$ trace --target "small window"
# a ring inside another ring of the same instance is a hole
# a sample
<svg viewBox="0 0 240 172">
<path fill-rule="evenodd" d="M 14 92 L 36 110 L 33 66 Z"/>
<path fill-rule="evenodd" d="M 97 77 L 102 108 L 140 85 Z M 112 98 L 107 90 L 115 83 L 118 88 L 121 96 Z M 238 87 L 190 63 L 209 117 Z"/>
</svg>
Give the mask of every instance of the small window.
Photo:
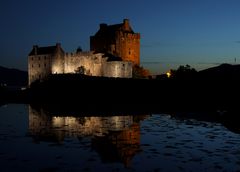
<svg viewBox="0 0 240 172">
<path fill-rule="evenodd" d="M 44 63 L 44 67 L 46 68 L 46 63 Z"/>
<path fill-rule="evenodd" d="M 32 63 L 32 67 L 33 69 L 33 65 Z"/>
<path fill-rule="evenodd" d="M 41 67 L 40 63 L 39 65 L 39 69 Z"/>
<path fill-rule="evenodd" d="M 38 57 L 38 60 L 40 60 L 40 57 Z"/>
<path fill-rule="evenodd" d="M 45 55 L 44 57 L 45 61 L 47 57 Z"/>
</svg>

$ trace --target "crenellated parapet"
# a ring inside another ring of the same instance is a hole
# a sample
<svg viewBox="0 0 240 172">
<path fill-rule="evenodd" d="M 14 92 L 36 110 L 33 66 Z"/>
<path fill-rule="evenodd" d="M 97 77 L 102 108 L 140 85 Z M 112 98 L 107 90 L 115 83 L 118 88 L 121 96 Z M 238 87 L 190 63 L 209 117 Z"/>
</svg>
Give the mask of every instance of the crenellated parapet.
<svg viewBox="0 0 240 172">
<path fill-rule="evenodd" d="M 70 57 L 83 56 L 90 56 L 94 55 L 94 52 L 92 51 L 83 51 L 79 52 L 75 52 L 67 53 L 69 52 L 65 53 L 65 57 Z"/>
<path fill-rule="evenodd" d="M 119 36 L 122 37 L 126 38 L 127 39 L 131 39 L 129 40 L 133 39 L 140 40 L 140 33 L 124 33 L 120 31 L 119 32 Z"/>
</svg>

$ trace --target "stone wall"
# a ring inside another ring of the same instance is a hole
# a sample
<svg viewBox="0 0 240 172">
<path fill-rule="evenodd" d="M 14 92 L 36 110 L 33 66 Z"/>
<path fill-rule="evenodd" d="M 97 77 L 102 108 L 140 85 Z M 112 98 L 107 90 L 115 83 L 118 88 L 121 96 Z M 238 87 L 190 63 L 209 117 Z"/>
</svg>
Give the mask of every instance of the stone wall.
<svg viewBox="0 0 240 172">
<path fill-rule="evenodd" d="M 140 63 L 140 34 L 138 33 L 134 34 L 130 33 L 126 33 L 118 32 L 116 40 L 116 55 L 122 57 L 123 61 L 131 61 L 135 64 L 139 65 Z"/>
<path fill-rule="evenodd" d="M 28 59 L 28 81 L 29 85 L 33 82 L 37 80 L 43 80 L 47 76 L 52 73 L 52 65 L 51 65 L 53 57 L 52 55 L 47 55 L 48 54 L 44 55 L 39 55 L 29 56 Z"/>
<path fill-rule="evenodd" d="M 106 62 L 103 66 L 103 76 L 108 77 L 114 77 L 127 78 L 131 78 L 132 76 L 132 64 L 131 62 L 123 61 L 113 61 L 109 62 Z"/>
<path fill-rule="evenodd" d="M 84 74 L 92 76 L 102 76 L 102 62 L 103 64 L 106 60 L 106 58 L 102 58 L 103 54 L 99 53 L 97 54 L 93 54 L 93 52 L 79 52 L 77 53 L 70 53 L 65 55 L 65 62 L 64 73 L 76 73 L 76 71 L 78 68 L 79 67 L 84 67 Z"/>
<path fill-rule="evenodd" d="M 64 58 L 65 54 L 61 49 L 60 44 L 57 44 L 56 47 L 56 52 L 55 52 L 53 57 L 52 60 L 52 64 L 51 64 L 52 66 L 51 71 L 52 69 L 51 73 L 54 74 L 60 74 L 64 73 Z"/>
<path fill-rule="evenodd" d="M 113 61 L 107 62 L 107 57 L 103 57 L 103 54 L 100 53 L 96 54 L 92 53 L 94 52 L 82 52 L 78 53 L 74 53 L 66 54 L 65 57 L 65 62 L 64 73 L 75 73 L 79 66 L 84 68 L 84 74 L 92 76 L 99 76 L 112 77 L 131 78 L 132 76 L 132 64 L 131 62 L 119 61 Z"/>
</svg>

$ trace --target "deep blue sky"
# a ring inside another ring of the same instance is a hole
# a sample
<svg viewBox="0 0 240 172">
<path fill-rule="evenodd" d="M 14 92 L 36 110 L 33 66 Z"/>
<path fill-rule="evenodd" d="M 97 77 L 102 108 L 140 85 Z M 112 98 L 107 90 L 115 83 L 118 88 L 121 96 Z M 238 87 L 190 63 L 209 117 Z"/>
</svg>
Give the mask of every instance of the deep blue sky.
<svg viewBox="0 0 240 172">
<path fill-rule="evenodd" d="M 41 46 L 48 46 L 60 42 L 65 51 L 69 52 L 74 51 L 79 45 L 85 50 L 89 50 L 89 36 L 95 34 L 99 27 L 100 23 L 114 24 L 121 23 L 124 18 L 129 18 L 134 31 L 141 33 L 141 65 L 149 69 L 155 73 L 165 72 L 171 68 L 176 68 L 180 65 L 189 64 L 198 70 L 223 63 L 234 63 L 234 57 L 240 62 L 240 0 L 40 0 L 0 0 L 0 65 L 13 68 L 17 68 L 27 70 L 27 56 L 34 44 Z"/>
</svg>

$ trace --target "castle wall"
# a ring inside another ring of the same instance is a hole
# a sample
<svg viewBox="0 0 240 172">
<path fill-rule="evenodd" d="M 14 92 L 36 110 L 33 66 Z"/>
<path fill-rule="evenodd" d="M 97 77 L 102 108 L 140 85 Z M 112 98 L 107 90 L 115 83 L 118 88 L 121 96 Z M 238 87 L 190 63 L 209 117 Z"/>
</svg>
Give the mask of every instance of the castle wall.
<svg viewBox="0 0 240 172">
<path fill-rule="evenodd" d="M 99 36 L 97 37 L 91 36 L 90 39 L 90 50 L 93 51 L 98 52 L 102 52 L 106 53 L 106 52 L 110 53 L 109 50 L 109 38 Z"/>
<path fill-rule="evenodd" d="M 93 52 L 80 52 L 78 53 L 74 53 L 66 54 L 65 56 L 65 60 L 64 73 L 76 73 L 76 71 L 78 68 L 79 67 L 84 67 L 84 74 L 92 76 L 102 76 L 102 62 L 103 64 L 106 59 L 105 59 L 101 56 L 104 54 L 93 54 Z"/>
<path fill-rule="evenodd" d="M 51 61 L 53 57 L 51 56 L 53 55 L 35 55 L 33 56 L 29 56 L 28 59 L 28 81 L 29 85 L 33 82 L 37 80 L 43 80 L 47 76 L 52 73 L 52 68 Z"/>
<path fill-rule="evenodd" d="M 64 73 L 64 59 L 65 53 L 61 50 L 60 45 L 61 44 L 57 44 L 56 49 L 55 55 L 53 56 L 52 60 L 52 64 L 51 73 L 54 74 L 59 74 Z"/>
<path fill-rule="evenodd" d="M 108 77 L 113 77 L 128 78 L 132 78 L 132 64 L 131 62 L 123 61 L 112 61 L 110 62 L 106 62 L 103 66 L 103 76 Z"/>
</svg>

